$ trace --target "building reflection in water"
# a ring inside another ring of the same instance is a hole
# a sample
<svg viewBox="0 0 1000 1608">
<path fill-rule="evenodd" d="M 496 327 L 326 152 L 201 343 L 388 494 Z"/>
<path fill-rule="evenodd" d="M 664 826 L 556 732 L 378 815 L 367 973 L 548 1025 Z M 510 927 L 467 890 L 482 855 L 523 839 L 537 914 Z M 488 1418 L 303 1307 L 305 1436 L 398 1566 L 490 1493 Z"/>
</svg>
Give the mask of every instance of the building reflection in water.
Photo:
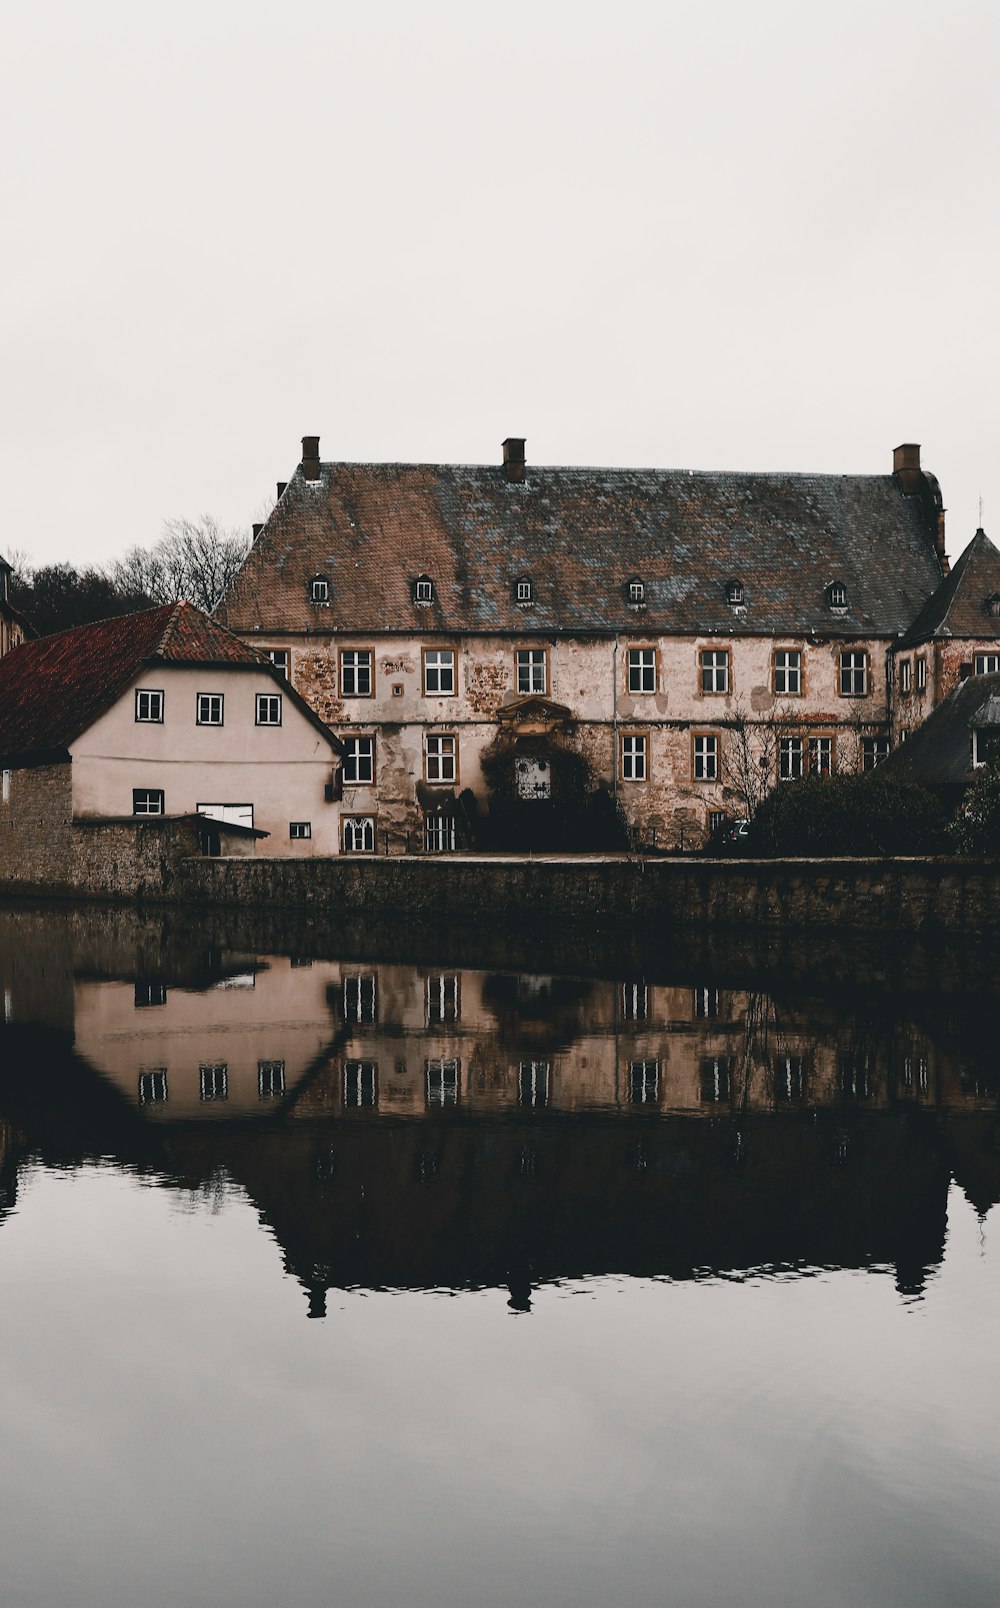
<svg viewBox="0 0 1000 1608">
<path fill-rule="evenodd" d="M 257 1203 L 319 1316 L 331 1286 L 508 1286 L 512 1308 L 526 1310 L 537 1282 L 612 1271 L 677 1277 L 765 1268 L 891 1267 L 902 1291 L 917 1292 L 943 1251 L 946 1190 L 954 1175 L 981 1212 L 1000 1198 L 996 1078 L 987 1001 L 978 1012 L 922 995 L 888 1009 L 883 997 L 724 985 L 709 978 L 595 977 L 390 964 L 199 943 L 197 934 L 156 932 L 119 914 L 113 923 L 5 913 L 0 919 L 4 1059 L 0 1087 L 0 1220 L 15 1198 L 19 1157 L 67 1160 L 100 1153 L 198 1186 L 222 1171 Z"/>
</svg>

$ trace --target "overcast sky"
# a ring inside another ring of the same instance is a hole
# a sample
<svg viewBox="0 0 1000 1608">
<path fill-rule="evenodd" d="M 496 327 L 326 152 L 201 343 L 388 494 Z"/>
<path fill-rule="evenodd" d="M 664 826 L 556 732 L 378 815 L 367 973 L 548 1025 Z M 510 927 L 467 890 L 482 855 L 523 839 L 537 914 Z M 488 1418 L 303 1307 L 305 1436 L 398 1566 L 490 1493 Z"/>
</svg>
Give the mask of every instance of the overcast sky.
<svg viewBox="0 0 1000 1608">
<path fill-rule="evenodd" d="M 915 439 L 942 483 L 953 557 L 976 529 L 981 494 L 986 528 L 1000 541 L 997 375 L 1000 9 L 993 0 L 689 3 L 501 3 L 175 0 L 160 9 L 106 0 L 6 3 L 0 59 L 1 445 L 6 509 L 0 548 L 84 564 L 157 539 L 164 518 L 211 513 L 228 525 L 258 520 L 298 460 L 301 435 L 319 434 L 324 459 L 496 462 L 504 435 L 524 435 L 532 462 L 887 473 L 893 445 Z"/>
</svg>

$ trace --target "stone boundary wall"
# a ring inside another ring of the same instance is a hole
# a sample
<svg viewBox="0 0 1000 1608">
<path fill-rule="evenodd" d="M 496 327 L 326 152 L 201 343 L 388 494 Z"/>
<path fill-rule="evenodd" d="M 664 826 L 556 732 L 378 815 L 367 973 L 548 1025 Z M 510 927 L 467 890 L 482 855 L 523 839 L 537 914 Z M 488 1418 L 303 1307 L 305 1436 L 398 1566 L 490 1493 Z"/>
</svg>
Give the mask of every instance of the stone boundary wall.
<svg viewBox="0 0 1000 1608">
<path fill-rule="evenodd" d="M 114 900 L 266 912 L 295 911 L 327 927 L 341 919 L 355 924 L 369 914 L 383 926 L 395 922 L 500 921 L 511 935 L 578 922 L 638 927 L 655 936 L 690 928 L 744 929 L 775 933 L 803 929 L 973 937 L 1000 934 L 1000 862 L 944 859 L 764 861 L 617 857 L 543 857 L 203 858 L 198 855 L 197 829 L 188 821 L 62 824 L 48 865 L 41 841 L 30 865 L 19 865 L 10 840 L 0 870 L 0 893 Z"/>
<path fill-rule="evenodd" d="M 512 932 L 518 922 L 588 920 L 681 926 L 736 926 L 776 932 L 798 927 L 905 933 L 1000 933 L 1000 862 L 933 860 L 744 861 L 616 859 L 397 858 L 362 860 L 188 860 L 178 866 L 172 896 L 208 905 L 310 910 L 327 918 L 336 913 L 447 919 L 471 914 L 487 922 L 500 917 Z"/>
</svg>

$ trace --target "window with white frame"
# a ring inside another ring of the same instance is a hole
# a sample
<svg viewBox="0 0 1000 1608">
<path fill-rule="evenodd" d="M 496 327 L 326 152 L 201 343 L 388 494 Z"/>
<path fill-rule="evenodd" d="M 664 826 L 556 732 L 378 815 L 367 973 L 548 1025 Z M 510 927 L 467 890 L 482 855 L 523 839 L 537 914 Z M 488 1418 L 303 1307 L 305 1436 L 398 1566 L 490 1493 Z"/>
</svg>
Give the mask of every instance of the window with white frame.
<svg viewBox="0 0 1000 1608">
<path fill-rule="evenodd" d="M 776 695 L 791 696 L 800 696 L 802 691 L 802 654 L 800 650 L 775 650 L 773 667 L 774 691 Z"/>
<path fill-rule="evenodd" d="M 833 610 L 843 610 L 847 608 L 848 602 L 848 596 L 846 586 L 843 582 L 835 581 L 830 583 L 827 589 L 828 606 Z"/>
<path fill-rule="evenodd" d="M 659 1091 L 659 1061 L 654 1059 L 630 1061 L 628 1071 L 628 1099 L 630 1104 L 637 1105 L 657 1103 Z"/>
<path fill-rule="evenodd" d="M 973 662 L 975 675 L 994 674 L 1000 672 L 1000 654 L 987 652 L 975 653 Z"/>
<path fill-rule="evenodd" d="M 547 689 L 546 654 L 545 649 L 522 649 L 516 651 L 516 669 L 517 691 L 518 695 L 545 695 Z"/>
<path fill-rule="evenodd" d="M 811 775 L 828 776 L 833 772 L 833 739 L 829 736 L 811 736 L 808 741 L 809 771 Z"/>
<path fill-rule="evenodd" d="M 441 1107 L 457 1105 L 459 1094 L 459 1060 L 451 1058 L 433 1058 L 426 1061 L 426 1101 L 428 1106 Z"/>
<path fill-rule="evenodd" d="M 142 1070 L 138 1078 L 138 1099 L 140 1104 L 167 1102 L 168 1097 L 168 1073 L 166 1067 Z"/>
<path fill-rule="evenodd" d="M 634 606 L 643 604 L 645 601 L 645 586 L 643 581 L 637 578 L 634 578 L 628 582 L 628 595 L 630 604 Z"/>
<path fill-rule="evenodd" d="M 729 661 L 729 650 L 702 650 L 699 655 L 701 679 L 701 690 L 703 694 L 728 694 L 730 684 Z"/>
<path fill-rule="evenodd" d="M 645 734 L 626 734 L 621 737 L 621 776 L 623 781 L 646 781 L 648 774 L 648 740 Z"/>
<path fill-rule="evenodd" d="M 916 685 L 918 692 L 922 692 L 926 690 L 927 684 L 927 662 L 925 657 L 918 657 L 916 660 Z"/>
<path fill-rule="evenodd" d="M 378 1062 L 369 1060 L 349 1060 L 344 1063 L 344 1081 L 343 1104 L 349 1108 L 375 1108 L 378 1104 Z"/>
<path fill-rule="evenodd" d="M 139 723 L 162 723 L 164 718 L 164 694 L 163 690 L 143 689 L 137 689 L 135 696 L 135 721 Z"/>
<path fill-rule="evenodd" d="M 163 816 L 165 812 L 164 796 L 164 789 L 142 788 L 137 788 L 132 790 L 132 815 L 145 817 L 158 816 Z"/>
<path fill-rule="evenodd" d="M 431 604 L 434 600 L 434 583 L 428 576 L 421 576 L 414 582 L 414 599 L 417 604 Z"/>
<path fill-rule="evenodd" d="M 290 840 L 302 840 L 311 839 L 312 835 L 311 826 L 311 822 L 307 821 L 297 821 L 289 823 L 289 836 Z"/>
<path fill-rule="evenodd" d="M 726 595 L 728 604 L 732 607 L 741 608 L 745 607 L 745 590 L 743 584 L 738 580 L 734 579 L 727 584 Z"/>
<path fill-rule="evenodd" d="M 165 1005 L 167 1001 L 167 988 L 165 982 L 161 979 L 149 978 L 136 978 L 134 984 L 134 1004 L 136 1008 L 145 1008 Z"/>
<path fill-rule="evenodd" d="M 371 697 L 373 690 L 373 678 L 372 674 L 373 656 L 371 650 L 342 650 L 340 657 L 341 679 L 341 694 L 345 697 Z"/>
<path fill-rule="evenodd" d="M 258 1060 L 258 1095 L 260 1100 L 277 1099 L 285 1093 L 285 1060 Z"/>
<path fill-rule="evenodd" d="M 909 694 L 911 690 L 911 678 L 912 668 L 910 659 L 904 659 L 899 662 L 900 680 L 900 690 L 902 694 Z"/>
<path fill-rule="evenodd" d="M 794 1103 L 804 1100 L 806 1089 L 806 1066 L 804 1057 L 800 1055 L 786 1054 L 775 1057 L 773 1070 L 775 1099 L 780 1103 Z"/>
<path fill-rule="evenodd" d="M 706 734 L 696 734 L 693 738 L 693 775 L 695 780 L 716 781 L 718 776 L 718 736 Z"/>
<path fill-rule="evenodd" d="M 457 739 L 453 734 L 434 734 L 425 735 L 425 775 L 427 783 L 454 783 L 457 778 Z"/>
<path fill-rule="evenodd" d="M 377 986 L 375 974 L 349 974 L 343 978 L 343 1020 L 360 1024 L 373 1024 L 378 1018 Z"/>
<path fill-rule="evenodd" d="M 201 1064 L 199 1068 L 200 1100 L 206 1103 L 228 1101 L 228 1068 L 226 1063 L 212 1063 L 210 1064 Z"/>
<path fill-rule="evenodd" d="M 310 581 L 310 598 L 313 603 L 325 604 L 329 602 L 330 592 L 330 585 L 328 577 L 317 575 Z"/>
<path fill-rule="evenodd" d="M 426 813 L 424 819 L 424 844 L 426 852 L 435 853 L 453 852 L 456 848 L 456 827 L 454 817 L 433 813 Z"/>
<path fill-rule="evenodd" d="M 889 754 L 889 739 L 887 735 L 864 736 L 861 741 L 862 767 L 863 771 L 873 771 Z"/>
<path fill-rule="evenodd" d="M 700 1099 L 703 1104 L 729 1103 L 731 1097 L 732 1069 L 732 1059 L 727 1056 L 702 1059 L 700 1067 Z"/>
<path fill-rule="evenodd" d="M 426 980 L 426 1018 L 429 1025 L 453 1023 L 459 1020 L 460 1012 L 460 979 L 458 974 L 430 974 Z"/>
<path fill-rule="evenodd" d="M 533 601 L 533 589 L 531 580 L 525 577 L 518 580 L 516 584 L 516 599 L 518 603 L 529 603 Z"/>
<path fill-rule="evenodd" d="M 224 695 L 199 693 L 197 697 L 196 720 L 197 725 L 216 726 L 223 726 Z"/>
<path fill-rule="evenodd" d="M 719 990 L 709 986 L 702 986 L 694 989 L 692 1006 L 694 1019 L 716 1019 L 719 1015 Z"/>
<path fill-rule="evenodd" d="M 518 1101 L 520 1105 L 532 1108 L 546 1107 L 549 1101 L 550 1065 L 549 1061 L 529 1061 L 520 1063 L 518 1071 Z"/>
<path fill-rule="evenodd" d="M 375 773 L 374 761 L 375 749 L 375 738 L 371 735 L 356 736 L 349 735 L 342 738 L 345 750 L 343 762 L 343 782 L 345 786 L 373 786 Z"/>
<path fill-rule="evenodd" d="M 648 996 L 647 985 L 643 982 L 627 982 L 622 985 L 622 1019 L 626 1021 L 645 1021 L 648 1013 Z"/>
<path fill-rule="evenodd" d="M 282 648 L 271 648 L 264 650 L 266 656 L 275 668 L 285 679 L 289 679 L 289 650 Z"/>
<path fill-rule="evenodd" d="M 784 781 L 799 779 L 803 776 L 803 739 L 799 736 L 786 736 L 779 739 L 779 779 Z"/>
<path fill-rule="evenodd" d="M 275 727 L 282 725 L 282 694 L 256 694 L 256 725 Z"/>
<path fill-rule="evenodd" d="M 629 694 L 652 694 L 656 692 L 656 656 L 654 648 L 629 648 L 627 652 L 627 685 Z"/>
<path fill-rule="evenodd" d="M 451 696 L 455 694 L 455 652 L 449 649 L 430 649 L 424 651 L 424 695 Z"/>
<path fill-rule="evenodd" d="M 850 650 L 840 652 L 840 692 L 842 696 L 858 697 L 868 695 L 868 655 L 865 651 Z"/>
<path fill-rule="evenodd" d="M 342 845 L 345 853 L 373 853 L 375 848 L 375 827 L 374 818 L 370 816 L 349 816 L 343 818 L 342 829 Z"/>
</svg>

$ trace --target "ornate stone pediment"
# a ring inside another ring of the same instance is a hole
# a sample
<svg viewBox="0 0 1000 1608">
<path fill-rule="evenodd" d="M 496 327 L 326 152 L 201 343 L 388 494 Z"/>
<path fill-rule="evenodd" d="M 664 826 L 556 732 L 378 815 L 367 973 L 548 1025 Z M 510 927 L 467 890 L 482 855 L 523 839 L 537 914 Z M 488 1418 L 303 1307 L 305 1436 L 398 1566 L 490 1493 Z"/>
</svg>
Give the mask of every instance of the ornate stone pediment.
<svg viewBox="0 0 1000 1608">
<path fill-rule="evenodd" d="M 548 735 L 565 728 L 572 718 L 570 709 L 540 694 L 528 694 L 511 698 L 504 702 L 497 711 L 498 723 L 523 735 Z"/>
</svg>

